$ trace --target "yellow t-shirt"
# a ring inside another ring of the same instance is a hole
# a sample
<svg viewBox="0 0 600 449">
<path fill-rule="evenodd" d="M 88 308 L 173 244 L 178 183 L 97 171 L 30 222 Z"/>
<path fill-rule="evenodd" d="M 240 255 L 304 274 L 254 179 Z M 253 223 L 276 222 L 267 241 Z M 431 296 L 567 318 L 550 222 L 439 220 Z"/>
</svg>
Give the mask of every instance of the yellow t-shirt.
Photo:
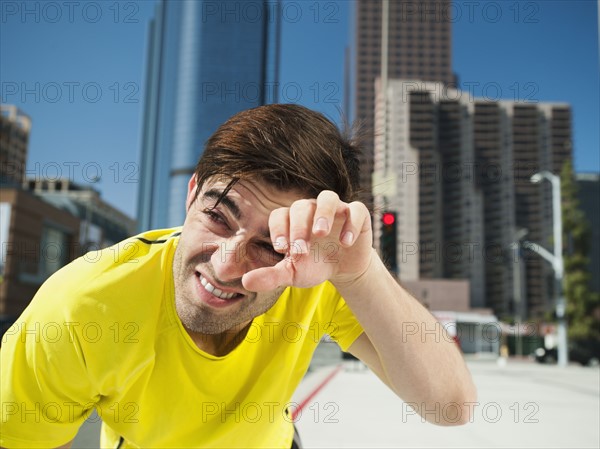
<svg viewBox="0 0 600 449">
<path fill-rule="evenodd" d="M 59 446 L 74 438 L 79 427 L 94 409 L 103 420 L 101 447 L 116 447 L 121 436 L 125 439 L 121 447 L 199 447 L 222 448 L 245 447 L 290 447 L 294 427 L 286 412 L 293 393 L 308 368 L 312 354 L 322 336 L 327 332 L 345 351 L 362 332 L 362 328 L 334 287 L 328 282 L 309 289 L 287 288 L 273 308 L 254 320 L 244 340 L 228 356 L 216 357 L 199 350 L 184 329 L 176 313 L 172 272 L 173 253 L 178 241 L 179 228 L 144 233 L 102 251 L 88 253 L 57 272 L 42 286 L 31 303 L 3 338 L 1 353 L 1 390 L 2 414 L 0 445 L 10 448 Z"/>
</svg>

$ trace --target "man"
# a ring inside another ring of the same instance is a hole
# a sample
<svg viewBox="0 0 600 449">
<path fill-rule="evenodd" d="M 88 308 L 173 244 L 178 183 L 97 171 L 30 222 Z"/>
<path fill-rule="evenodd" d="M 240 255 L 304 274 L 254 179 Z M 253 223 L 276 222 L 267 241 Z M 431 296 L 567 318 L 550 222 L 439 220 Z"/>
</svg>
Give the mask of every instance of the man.
<svg viewBox="0 0 600 449">
<path fill-rule="evenodd" d="M 2 350 L 2 447 L 67 447 L 92 408 L 103 418 L 102 447 L 291 447 L 295 435 L 288 402 L 309 366 L 310 358 L 322 335 L 329 334 L 344 349 L 362 360 L 402 399 L 423 405 L 423 411 L 453 403 L 455 414 L 436 417 L 438 425 L 465 423 L 476 391 L 458 350 L 450 338 L 428 339 L 402 333 L 403 321 L 434 329 L 437 321 L 392 278 L 372 247 L 371 218 L 365 206 L 354 200 L 358 183 L 357 149 L 322 115 L 296 105 L 269 105 L 241 112 L 222 125 L 209 140 L 188 187 L 186 218 L 182 228 L 147 232 L 108 249 L 82 257 L 50 277 L 7 335 Z"/>
</svg>

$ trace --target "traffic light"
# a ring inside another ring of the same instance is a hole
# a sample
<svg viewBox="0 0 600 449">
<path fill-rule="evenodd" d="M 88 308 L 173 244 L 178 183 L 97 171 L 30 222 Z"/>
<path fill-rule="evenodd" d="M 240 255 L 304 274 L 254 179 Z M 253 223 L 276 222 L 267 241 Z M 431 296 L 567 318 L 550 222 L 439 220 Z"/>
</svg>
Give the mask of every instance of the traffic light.
<svg viewBox="0 0 600 449">
<path fill-rule="evenodd" d="M 382 258 L 390 270 L 397 273 L 397 216 L 395 211 L 385 211 L 382 215 L 382 230 L 380 244 Z"/>
</svg>

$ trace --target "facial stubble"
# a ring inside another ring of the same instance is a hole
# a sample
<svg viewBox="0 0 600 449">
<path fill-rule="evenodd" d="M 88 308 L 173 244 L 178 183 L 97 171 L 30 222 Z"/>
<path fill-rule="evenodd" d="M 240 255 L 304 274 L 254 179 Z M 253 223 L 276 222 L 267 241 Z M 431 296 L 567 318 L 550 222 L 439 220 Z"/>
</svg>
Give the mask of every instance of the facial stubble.
<svg viewBox="0 0 600 449">
<path fill-rule="evenodd" d="M 173 273 L 176 311 L 184 327 L 193 332 L 212 335 L 223 333 L 250 321 L 268 311 L 276 302 L 284 290 L 283 286 L 271 292 L 263 293 L 247 292 L 246 296 L 241 300 L 240 305 L 233 310 L 216 313 L 207 306 L 199 303 L 193 290 L 190 286 L 192 278 L 196 277 L 195 267 L 202 263 L 210 264 L 210 254 L 199 255 L 191 260 L 186 264 L 183 259 L 182 247 L 178 246 L 175 251 L 173 262 Z"/>
</svg>

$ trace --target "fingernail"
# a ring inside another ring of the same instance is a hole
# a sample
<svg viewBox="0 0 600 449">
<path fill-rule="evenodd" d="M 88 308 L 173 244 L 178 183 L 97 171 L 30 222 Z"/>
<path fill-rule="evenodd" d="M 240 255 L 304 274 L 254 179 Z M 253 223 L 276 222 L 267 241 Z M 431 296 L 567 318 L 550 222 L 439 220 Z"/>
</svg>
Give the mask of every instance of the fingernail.
<svg viewBox="0 0 600 449">
<path fill-rule="evenodd" d="M 318 218 L 314 226 L 313 230 L 316 231 L 327 231 L 329 227 L 328 225 L 328 221 L 325 217 L 322 217 Z"/>
<path fill-rule="evenodd" d="M 274 246 L 276 249 L 284 249 L 287 243 L 285 237 L 282 236 L 278 236 L 275 241 Z"/>
<path fill-rule="evenodd" d="M 308 247 L 306 241 L 302 239 L 299 239 L 294 241 L 293 245 L 292 250 L 291 252 L 295 254 L 304 254 L 308 253 Z"/>
<path fill-rule="evenodd" d="M 342 243 L 346 245 L 348 245 L 352 244 L 354 237 L 353 233 L 349 231 L 345 233 L 342 238 Z"/>
</svg>

